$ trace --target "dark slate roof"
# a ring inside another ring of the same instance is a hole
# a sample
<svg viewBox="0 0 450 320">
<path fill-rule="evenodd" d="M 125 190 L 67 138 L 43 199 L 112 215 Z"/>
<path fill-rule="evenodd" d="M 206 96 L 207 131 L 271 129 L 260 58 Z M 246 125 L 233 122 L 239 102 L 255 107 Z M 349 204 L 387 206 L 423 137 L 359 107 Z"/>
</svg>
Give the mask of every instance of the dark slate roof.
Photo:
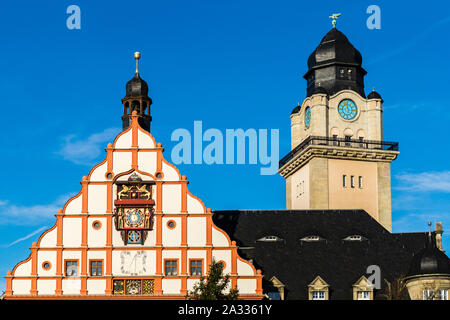
<svg viewBox="0 0 450 320">
<path fill-rule="evenodd" d="M 237 242 L 241 258 L 252 259 L 255 267 L 263 272 L 263 287 L 266 293 L 271 288 L 270 279 L 275 275 L 285 286 L 286 299 L 308 299 L 308 286 L 318 275 L 330 285 L 330 299 L 352 299 L 352 286 L 363 276 L 370 277 L 366 272 L 369 265 L 377 265 L 381 268 L 382 289 L 375 292 L 376 298 L 380 298 L 386 284 L 383 279 L 390 281 L 401 275 L 406 275 L 414 253 L 424 248 L 427 238 L 427 233 L 413 233 L 393 234 L 388 231 L 363 210 L 232 210 L 230 211 L 214 211 L 213 221 L 216 225 L 227 232 L 231 238 Z M 305 242 L 299 240 L 310 235 L 323 237 L 325 241 L 313 242 Z M 255 241 L 265 236 L 277 236 L 283 240 L 278 242 L 265 242 Z M 367 239 L 363 241 L 344 241 L 343 239 L 352 235 L 360 235 Z"/>
<path fill-rule="evenodd" d="M 382 101 L 382 98 L 380 94 L 374 90 L 366 97 L 369 99 L 381 99 Z"/>
<path fill-rule="evenodd" d="M 433 275 L 442 274 L 446 275 L 450 275 L 450 259 L 440 250 L 436 246 L 436 242 L 431 239 L 428 243 L 426 247 L 416 254 L 414 256 L 407 275 L 410 276 Z"/>
<path fill-rule="evenodd" d="M 318 87 L 323 87 L 328 95 L 332 95 L 342 90 L 348 89 L 356 92 L 365 98 L 364 85 L 364 77 L 367 73 L 362 67 L 362 57 L 359 51 L 353 46 L 345 35 L 336 28 L 332 28 L 322 39 L 320 43 L 314 51 L 310 55 L 307 62 L 308 70 L 304 76 L 307 81 L 307 96 L 313 95 Z"/>
<path fill-rule="evenodd" d="M 140 78 L 139 73 L 135 73 L 135 75 L 131 80 L 127 82 L 126 87 L 126 97 L 148 97 L 148 86 L 146 82 L 142 79 Z"/>
<path fill-rule="evenodd" d="M 296 113 L 300 112 L 301 106 L 299 105 L 297 106 L 292 110 L 291 115 Z"/>
</svg>

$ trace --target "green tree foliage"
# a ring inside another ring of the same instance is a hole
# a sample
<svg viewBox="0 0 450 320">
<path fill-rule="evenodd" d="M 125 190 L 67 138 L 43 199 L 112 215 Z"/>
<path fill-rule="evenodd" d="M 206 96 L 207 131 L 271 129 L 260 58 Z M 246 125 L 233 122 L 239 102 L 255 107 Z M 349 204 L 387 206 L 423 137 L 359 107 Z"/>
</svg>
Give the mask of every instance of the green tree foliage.
<svg viewBox="0 0 450 320">
<path fill-rule="evenodd" d="M 239 296 L 239 292 L 237 288 L 231 288 L 228 293 L 225 293 L 225 290 L 230 284 L 229 274 L 223 276 L 223 265 L 213 260 L 209 268 L 209 272 L 206 277 L 202 276 L 199 281 L 194 285 L 193 290 L 188 292 L 186 299 L 191 300 L 238 300 Z"/>
</svg>

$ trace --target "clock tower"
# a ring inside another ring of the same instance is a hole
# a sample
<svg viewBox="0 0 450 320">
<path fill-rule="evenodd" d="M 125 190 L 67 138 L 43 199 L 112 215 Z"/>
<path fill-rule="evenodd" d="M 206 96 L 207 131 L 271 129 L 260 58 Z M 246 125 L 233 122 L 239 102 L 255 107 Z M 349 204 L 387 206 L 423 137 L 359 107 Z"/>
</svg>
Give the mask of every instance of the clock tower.
<svg viewBox="0 0 450 320">
<path fill-rule="evenodd" d="M 306 97 L 301 105 L 294 108 L 290 116 L 291 122 L 291 151 L 280 162 L 279 172 L 286 180 L 286 189 L 287 209 L 364 209 L 386 229 L 391 231 L 391 201 L 390 164 L 399 154 L 398 143 L 383 141 L 382 124 L 383 101 L 380 95 L 374 90 L 366 97 L 364 89 L 364 77 L 367 73 L 362 67 L 362 56 L 353 46 L 344 34 L 333 26 L 310 56 L 308 60 L 308 70 L 304 76 L 307 81 Z"/>
</svg>

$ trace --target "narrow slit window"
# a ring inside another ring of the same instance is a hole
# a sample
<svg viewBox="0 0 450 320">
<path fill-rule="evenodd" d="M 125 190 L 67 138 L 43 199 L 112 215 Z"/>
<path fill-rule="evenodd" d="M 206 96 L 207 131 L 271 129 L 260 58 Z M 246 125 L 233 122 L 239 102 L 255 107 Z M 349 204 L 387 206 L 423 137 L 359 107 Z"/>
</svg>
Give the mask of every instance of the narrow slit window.
<svg viewBox="0 0 450 320">
<path fill-rule="evenodd" d="M 355 187 L 354 182 L 354 176 L 351 176 L 351 188 L 354 188 Z"/>
<path fill-rule="evenodd" d="M 362 187 L 363 189 L 363 177 L 361 176 L 359 176 L 358 182 L 360 190 Z"/>
<path fill-rule="evenodd" d="M 346 187 L 346 175 L 343 175 L 343 187 Z"/>
</svg>

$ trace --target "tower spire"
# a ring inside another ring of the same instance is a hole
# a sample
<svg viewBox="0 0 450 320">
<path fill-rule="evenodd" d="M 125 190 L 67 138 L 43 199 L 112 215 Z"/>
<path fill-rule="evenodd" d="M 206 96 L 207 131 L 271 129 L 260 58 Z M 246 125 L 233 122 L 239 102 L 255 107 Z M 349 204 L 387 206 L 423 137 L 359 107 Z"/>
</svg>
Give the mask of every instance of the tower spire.
<svg viewBox="0 0 450 320">
<path fill-rule="evenodd" d="M 130 123 L 131 123 L 130 118 L 134 110 L 137 111 L 139 125 L 145 130 L 150 131 L 150 123 L 151 121 L 150 108 L 152 101 L 148 94 L 148 84 L 139 76 L 139 60 L 141 56 L 140 52 L 134 52 L 134 58 L 136 62 L 136 71 L 134 76 L 126 85 L 126 96 L 122 99 L 123 107 L 123 114 L 122 118 L 123 124 L 123 130 L 129 127 Z"/>
<path fill-rule="evenodd" d="M 138 63 L 140 58 L 140 52 L 135 52 L 134 55 L 134 57 L 136 61 L 136 74 L 140 73 L 139 72 L 139 67 Z"/>
</svg>

